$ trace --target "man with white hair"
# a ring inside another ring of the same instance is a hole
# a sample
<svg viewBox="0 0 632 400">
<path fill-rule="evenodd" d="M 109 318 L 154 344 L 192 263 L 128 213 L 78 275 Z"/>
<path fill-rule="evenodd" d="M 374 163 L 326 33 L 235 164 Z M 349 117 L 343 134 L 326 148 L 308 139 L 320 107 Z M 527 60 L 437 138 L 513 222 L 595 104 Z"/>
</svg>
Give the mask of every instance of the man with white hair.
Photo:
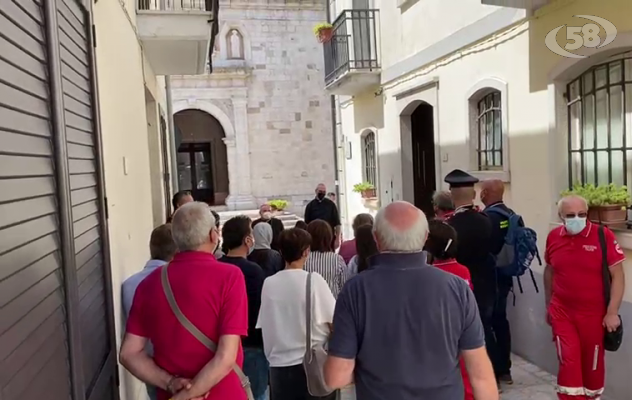
<svg viewBox="0 0 632 400">
<path fill-rule="evenodd" d="M 559 400 L 599 399 L 603 392 L 605 381 L 604 332 L 616 336 L 622 333 L 619 312 L 625 289 L 625 281 L 623 269 L 624 254 L 613 233 L 608 228 L 596 225 L 587 220 L 588 206 L 584 198 L 573 195 L 562 198 L 558 204 L 558 212 L 563 225 L 552 230 L 547 237 L 545 257 L 546 265 L 544 274 L 545 296 L 547 311 L 547 322 L 551 325 L 559 361 L 559 370 L 557 378 L 557 391 Z M 609 273 L 610 291 L 604 291 L 605 272 Z"/>
<path fill-rule="evenodd" d="M 139 379 L 158 388 L 158 400 L 187 400 L 204 396 L 208 400 L 246 400 L 246 395 L 236 371 L 244 363 L 240 338 L 248 333 L 247 301 L 244 274 L 235 266 L 218 262 L 212 255 L 218 243 L 219 235 L 214 218 L 206 204 L 193 201 L 180 207 L 172 219 L 172 233 L 175 244 L 179 251 L 170 263 L 158 269 L 144 279 L 137 289 L 126 327 L 126 332 L 120 351 L 120 363 Z M 179 311 L 193 326 L 186 327 L 180 323 L 183 316 L 177 317 L 170 303 L 169 292 L 172 296 Z M 216 348 L 212 351 L 198 339 L 202 335 L 214 343 Z M 154 347 L 154 357 L 149 357 L 145 351 L 145 345 L 150 340 Z M 196 328 L 199 332 L 197 337 L 193 332 Z"/>
<path fill-rule="evenodd" d="M 465 398 L 459 363 L 460 355 L 464 359 L 476 400 L 498 400 L 498 392 L 491 363 L 485 349 L 484 334 L 475 299 L 468 285 L 463 279 L 428 265 L 423 247 L 428 235 L 428 222 L 423 212 L 408 202 L 393 202 L 379 211 L 375 220 L 374 231 L 380 253 L 370 259 L 371 268 L 346 283 L 337 300 L 333 323 L 334 329 L 329 344 L 329 354 L 324 371 L 326 382 L 333 389 L 344 387 L 354 381 L 358 399 L 367 400 L 395 399 L 400 400 L 452 400 Z"/>
</svg>

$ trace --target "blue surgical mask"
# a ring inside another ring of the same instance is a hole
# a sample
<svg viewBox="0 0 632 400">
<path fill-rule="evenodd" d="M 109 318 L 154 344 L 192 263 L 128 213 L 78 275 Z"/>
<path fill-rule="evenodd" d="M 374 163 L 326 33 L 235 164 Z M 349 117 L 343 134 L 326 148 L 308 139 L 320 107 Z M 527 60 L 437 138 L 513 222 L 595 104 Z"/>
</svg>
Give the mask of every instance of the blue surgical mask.
<svg viewBox="0 0 632 400">
<path fill-rule="evenodd" d="M 567 233 L 571 235 L 576 235 L 583 231 L 586 227 L 587 221 L 586 217 L 574 217 L 570 218 L 565 218 L 564 223 Z"/>
</svg>

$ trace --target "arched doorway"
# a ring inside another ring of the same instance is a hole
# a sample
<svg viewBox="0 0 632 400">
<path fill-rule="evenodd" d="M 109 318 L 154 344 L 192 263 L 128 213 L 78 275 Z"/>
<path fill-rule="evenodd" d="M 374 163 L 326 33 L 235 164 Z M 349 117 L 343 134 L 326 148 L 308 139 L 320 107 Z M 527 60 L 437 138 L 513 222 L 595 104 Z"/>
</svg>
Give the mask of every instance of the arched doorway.
<svg viewBox="0 0 632 400">
<path fill-rule="evenodd" d="M 229 192 L 228 162 L 226 146 L 224 142 L 225 134 L 223 127 L 215 117 L 203 111 L 195 109 L 188 109 L 175 113 L 174 120 L 176 135 L 178 175 L 179 190 L 190 190 L 195 200 L 205 202 L 211 205 L 224 205 Z"/>
<path fill-rule="evenodd" d="M 414 195 L 414 204 L 426 214 L 428 218 L 434 217 L 432 198 L 433 194 L 436 190 L 435 154 L 433 108 L 430 104 L 423 102 L 419 103 L 410 115 L 410 129 L 412 148 L 412 159 Z"/>
</svg>

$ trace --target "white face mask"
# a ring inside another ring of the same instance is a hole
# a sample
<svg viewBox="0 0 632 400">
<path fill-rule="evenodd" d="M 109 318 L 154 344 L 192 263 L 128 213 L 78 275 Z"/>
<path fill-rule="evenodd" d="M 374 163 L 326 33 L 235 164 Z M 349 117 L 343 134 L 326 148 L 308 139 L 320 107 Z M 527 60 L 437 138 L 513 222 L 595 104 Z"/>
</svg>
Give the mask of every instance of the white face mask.
<svg viewBox="0 0 632 400">
<path fill-rule="evenodd" d="M 271 219 L 272 215 L 272 213 L 268 211 L 266 211 L 261 214 L 261 217 L 266 220 Z"/>
<path fill-rule="evenodd" d="M 571 235 L 576 235 L 583 231 L 587 224 L 587 217 L 573 217 L 571 218 L 565 218 L 564 223 L 567 233 Z"/>
<path fill-rule="evenodd" d="M 254 250 L 255 246 L 255 242 L 254 238 L 252 238 L 251 243 L 252 244 L 248 246 L 248 255 L 250 255 Z"/>
</svg>

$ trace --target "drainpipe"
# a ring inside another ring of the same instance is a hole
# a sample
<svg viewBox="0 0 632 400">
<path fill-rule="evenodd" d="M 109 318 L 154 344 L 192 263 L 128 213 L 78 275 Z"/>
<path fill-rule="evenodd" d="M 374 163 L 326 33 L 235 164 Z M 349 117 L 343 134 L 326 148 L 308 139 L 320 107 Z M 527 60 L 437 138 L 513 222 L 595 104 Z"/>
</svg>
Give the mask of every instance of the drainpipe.
<svg viewBox="0 0 632 400">
<path fill-rule="evenodd" d="M 340 198 L 340 183 L 339 179 L 338 156 L 337 125 L 336 99 L 334 95 L 331 95 L 330 98 L 331 120 L 332 128 L 332 137 L 334 157 L 334 169 L 336 201 L 337 202 L 338 210 L 340 210 L 341 203 Z M 327 21 L 331 22 L 332 18 L 331 14 L 330 5 L 328 1 L 325 6 L 326 8 L 326 13 Z"/>
<path fill-rule="evenodd" d="M 169 134 L 170 140 L 169 142 L 170 146 L 170 155 L 171 181 L 172 191 L 174 195 L 179 189 L 178 179 L 177 160 L 176 137 L 172 102 L 171 81 L 170 76 L 165 76 L 166 99 L 167 103 L 167 122 L 170 135 Z"/>
</svg>

